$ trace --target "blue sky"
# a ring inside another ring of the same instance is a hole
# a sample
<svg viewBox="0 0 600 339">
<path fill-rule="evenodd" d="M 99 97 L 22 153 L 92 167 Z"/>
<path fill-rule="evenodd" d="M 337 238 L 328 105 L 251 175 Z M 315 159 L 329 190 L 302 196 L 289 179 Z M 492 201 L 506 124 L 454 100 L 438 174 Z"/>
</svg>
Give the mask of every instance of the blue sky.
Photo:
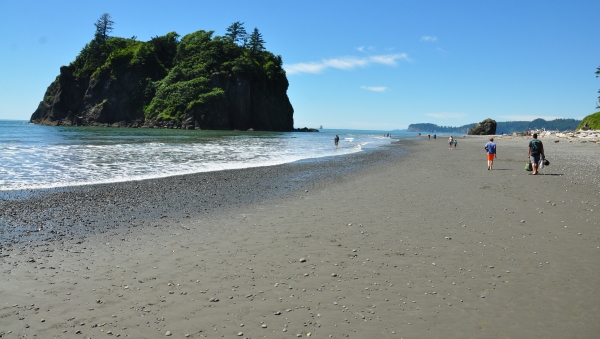
<svg viewBox="0 0 600 339">
<path fill-rule="evenodd" d="M 0 30 L 0 119 L 29 119 L 42 99 L 46 89 L 59 73 L 60 66 L 69 64 L 94 34 L 94 22 L 104 13 L 109 13 L 115 22 L 113 35 L 144 40 L 173 31 L 183 35 L 199 30 L 214 30 L 214 35 L 223 35 L 230 24 L 236 21 L 244 22 L 247 32 L 257 27 L 262 34 L 268 50 L 282 56 L 290 84 L 288 95 L 294 108 L 295 127 L 312 127 L 389 130 L 406 128 L 409 124 L 426 122 L 447 126 L 457 126 L 480 121 L 489 117 L 499 121 L 565 118 L 581 118 L 595 112 L 600 81 L 593 72 L 600 66 L 600 1 L 377 1 L 280 0 L 274 1 L 146 1 L 130 0 L 76 1 L 58 0 L 52 1 L 0 1 L 3 20 Z"/>
</svg>

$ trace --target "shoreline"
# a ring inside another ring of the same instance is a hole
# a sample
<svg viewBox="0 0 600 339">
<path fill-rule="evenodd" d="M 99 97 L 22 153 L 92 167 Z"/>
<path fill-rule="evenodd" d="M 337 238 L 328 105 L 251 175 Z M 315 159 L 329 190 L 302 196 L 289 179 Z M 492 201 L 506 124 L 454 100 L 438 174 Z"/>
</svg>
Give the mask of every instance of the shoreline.
<svg viewBox="0 0 600 339">
<path fill-rule="evenodd" d="M 31 210 L 6 213 L 22 222 L 47 219 L 60 224 L 63 229 L 96 226 L 98 232 L 65 234 L 54 241 L 24 241 L 0 253 L 0 295 L 0 334 L 10 339 L 27 335 L 93 338 L 109 335 L 134 338 L 177 337 L 206 338 L 254 338 L 307 337 L 326 338 L 521 337 L 594 338 L 599 332 L 600 298 L 594 289 L 600 282 L 598 207 L 600 194 L 598 144 L 544 142 L 551 165 L 535 178 L 524 171 L 527 138 L 496 138 L 498 158 L 492 171 L 487 171 L 483 146 L 486 137 L 458 137 L 458 149 L 449 151 L 445 140 L 399 140 L 382 150 L 314 163 L 298 164 L 169 179 L 61 193 L 51 198 L 8 203 L 11 210 L 19 207 Z M 70 204 L 58 203 L 59 196 Z"/>
<path fill-rule="evenodd" d="M 307 188 L 323 186 L 327 180 L 337 180 L 339 176 L 355 172 L 382 161 L 389 154 L 405 153 L 398 149 L 392 150 L 388 144 L 380 148 L 336 156 L 306 159 L 284 164 L 177 175 L 132 181 L 0 192 L 0 223 L 7 228 L 0 230 L 0 251 L 8 245 L 23 242 L 60 240 L 60 237 L 81 237 L 111 228 L 100 216 L 109 213 L 122 224 L 128 216 L 143 223 L 151 223 L 166 217 L 177 219 L 188 218 L 204 218 L 207 214 L 251 204 L 289 194 L 308 184 Z M 64 215 L 76 215 L 72 220 L 60 224 Z M 59 211 L 57 218 L 48 217 L 48 210 Z M 171 202 L 161 207 L 161 201 Z M 144 206 L 154 206 L 150 210 Z M 134 226 L 140 222 L 131 222 Z M 186 201 L 185 196 L 193 201 Z"/>
</svg>

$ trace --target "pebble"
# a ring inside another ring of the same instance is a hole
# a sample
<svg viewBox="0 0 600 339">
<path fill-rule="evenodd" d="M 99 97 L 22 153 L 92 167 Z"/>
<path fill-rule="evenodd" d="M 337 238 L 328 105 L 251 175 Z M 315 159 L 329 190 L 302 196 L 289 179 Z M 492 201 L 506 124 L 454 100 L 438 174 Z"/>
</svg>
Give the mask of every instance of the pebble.
<svg viewBox="0 0 600 339">
<path fill-rule="evenodd" d="M 166 331 L 165 336 L 171 336 L 172 335 L 171 331 Z"/>
</svg>

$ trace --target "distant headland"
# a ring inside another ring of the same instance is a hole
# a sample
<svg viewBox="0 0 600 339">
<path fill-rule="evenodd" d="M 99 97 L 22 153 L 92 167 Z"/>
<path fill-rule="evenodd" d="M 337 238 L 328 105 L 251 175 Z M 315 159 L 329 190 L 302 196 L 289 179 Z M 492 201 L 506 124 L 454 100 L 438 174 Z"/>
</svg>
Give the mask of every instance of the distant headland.
<svg viewBox="0 0 600 339">
<path fill-rule="evenodd" d="M 60 73 L 48 88 L 36 111 L 32 115 L 30 121 L 37 124 L 197 129 L 293 131 L 293 108 L 287 95 L 288 83 L 281 56 L 273 54 L 265 49 L 262 35 L 256 27 L 249 35 L 240 21 L 228 26 L 225 36 L 213 36 L 213 31 L 200 30 L 182 37 L 174 31 L 162 36 L 157 36 L 146 42 L 138 41 L 136 37 L 124 38 L 109 36 L 114 24 L 109 14 L 105 12 L 95 24 L 96 31 L 93 39 L 84 46 L 73 62 L 60 68 Z"/>
<path fill-rule="evenodd" d="M 553 130 L 562 131 L 575 130 L 580 124 L 582 120 L 570 119 L 558 119 L 552 120 L 536 119 L 532 121 L 519 121 L 497 122 L 496 129 L 497 133 L 509 134 L 515 132 L 520 132 L 530 130 Z M 415 124 L 410 124 L 407 130 L 413 132 L 459 133 L 467 134 L 477 123 L 474 123 L 456 127 L 446 126 L 441 126 L 429 123 L 419 123 Z"/>
</svg>

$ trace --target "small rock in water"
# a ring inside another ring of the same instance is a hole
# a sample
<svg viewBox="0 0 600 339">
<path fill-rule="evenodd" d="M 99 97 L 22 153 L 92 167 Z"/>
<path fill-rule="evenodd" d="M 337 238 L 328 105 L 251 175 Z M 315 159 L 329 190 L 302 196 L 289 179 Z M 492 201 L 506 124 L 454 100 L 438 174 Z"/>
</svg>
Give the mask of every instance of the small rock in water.
<svg viewBox="0 0 600 339">
<path fill-rule="evenodd" d="M 525 220 L 522 220 L 519 222 L 524 223 L 525 223 Z"/>
<path fill-rule="evenodd" d="M 306 262 L 306 259 L 304 258 L 300 258 L 299 261 L 302 262 Z"/>
<path fill-rule="evenodd" d="M 172 335 L 171 331 L 168 331 L 164 334 L 167 336 L 171 336 Z"/>
</svg>

